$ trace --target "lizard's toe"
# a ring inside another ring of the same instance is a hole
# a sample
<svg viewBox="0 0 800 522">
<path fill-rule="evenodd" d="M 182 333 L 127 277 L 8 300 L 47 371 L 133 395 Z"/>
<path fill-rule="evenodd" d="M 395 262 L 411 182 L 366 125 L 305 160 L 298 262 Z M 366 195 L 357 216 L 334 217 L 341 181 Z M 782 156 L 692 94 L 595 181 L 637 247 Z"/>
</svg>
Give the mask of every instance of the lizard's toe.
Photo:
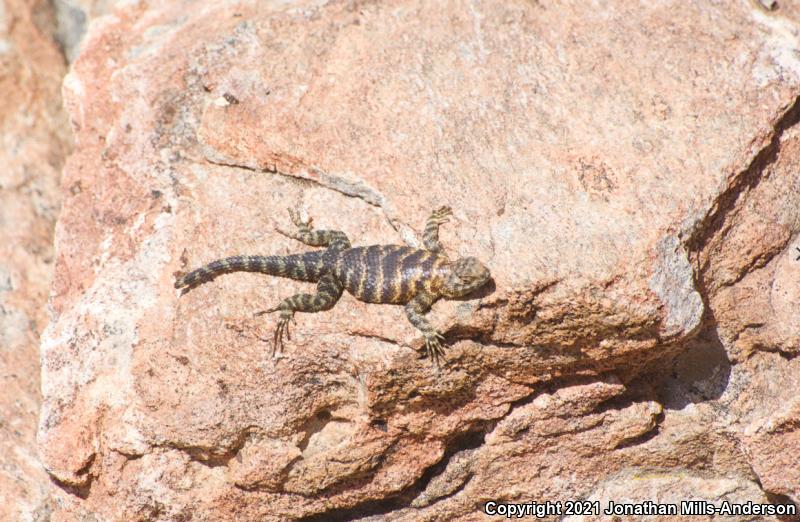
<svg viewBox="0 0 800 522">
<path fill-rule="evenodd" d="M 277 354 L 282 353 L 285 345 L 284 340 L 284 334 L 287 340 L 291 340 L 289 329 L 289 323 L 293 318 L 294 312 L 283 310 L 276 326 L 273 338 L 273 344 L 272 353 L 273 357 Z"/>
<path fill-rule="evenodd" d="M 447 206 L 443 206 L 433 212 L 433 216 L 439 223 L 443 223 L 449 221 L 449 217 L 453 216 L 451 207 Z"/>
<path fill-rule="evenodd" d="M 444 338 L 439 332 L 434 332 L 426 336 L 425 341 L 426 349 L 426 353 L 436 367 L 440 367 L 440 360 L 446 360 L 445 350 L 439 339 L 444 340 Z"/>
</svg>

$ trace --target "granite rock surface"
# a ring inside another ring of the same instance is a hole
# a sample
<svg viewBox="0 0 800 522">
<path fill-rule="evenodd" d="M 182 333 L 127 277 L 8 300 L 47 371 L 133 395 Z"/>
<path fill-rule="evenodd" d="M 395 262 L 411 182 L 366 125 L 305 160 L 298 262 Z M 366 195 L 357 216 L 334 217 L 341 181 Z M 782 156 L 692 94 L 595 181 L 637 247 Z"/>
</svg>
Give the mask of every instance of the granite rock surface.
<svg viewBox="0 0 800 522">
<path fill-rule="evenodd" d="M 479 520 L 489 499 L 521 502 L 569 499 L 800 503 L 796 462 L 800 461 L 798 378 L 800 263 L 795 260 L 800 219 L 798 26 L 790 6 L 770 10 L 755 2 L 637 4 L 620 0 L 590 11 L 583 2 L 200 2 L 128 3 L 92 21 L 63 88 L 76 146 L 64 169 L 49 326 L 42 339 L 42 406 L 38 441 L 44 464 L 56 484 L 54 519 L 145 520 Z M 275 360 L 268 355 L 276 317 L 253 315 L 309 285 L 255 274 L 225 275 L 182 296 L 172 288 L 176 273 L 231 254 L 290 254 L 307 248 L 275 231 L 290 224 L 285 207 L 301 207 L 319 227 L 345 230 L 354 244 L 419 244 L 419 232 L 430 209 L 452 205 L 456 217 L 441 233 L 451 256 L 475 255 L 492 269 L 493 284 L 470 299 L 438 302 L 429 316 L 448 340 L 449 365 L 436 372 L 421 354 L 421 338 L 399 307 L 363 304 L 346 295 L 331 312 L 298 316 L 287 354 Z"/>
<path fill-rule="evenodd" d="M 35 442 L 40 401 L 39 348 L 40 336 L 48 320 L 46 305 L 54 262 L 53 232 L 60 202 L 59 175 L 70 146 L 70 134 L 66 116 L 61 107 L 60 85 L 65 71 L 64 59 L 52 37 L 54 25 L 53 15 L 47 2 L 6 0 L 0 3 L 0 147 L 0 304 L 0 521 L 45 521 L 50 511 L 50 480 L 38 457 Z"/>
</svg>

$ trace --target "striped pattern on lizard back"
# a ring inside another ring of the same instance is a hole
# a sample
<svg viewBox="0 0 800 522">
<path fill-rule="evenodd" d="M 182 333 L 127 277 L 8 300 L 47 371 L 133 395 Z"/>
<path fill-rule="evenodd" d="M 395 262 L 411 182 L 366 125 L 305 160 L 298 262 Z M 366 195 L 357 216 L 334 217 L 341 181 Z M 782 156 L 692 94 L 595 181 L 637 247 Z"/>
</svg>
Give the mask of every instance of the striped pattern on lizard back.
<svg viewBox="0 0 800 522">
<path fill-rule="evenodd" d="M 368 303 L 395 304 L 406 304 L 423 290 L 433 295 L 439 295 L 449 272 L 444 268 L 451 262 L 445 257 L 430 251 L 397 245 L 372 245 L 374 246 L 352 248 L 344 251 L 337 258 L 332 272 L 348 292 L 358 299 Z"/>
<path fill-rule="evenodd" d="M 314 313 L 332 309 L 345 289 L 362 302 L 386 304 L 403 304 L 409 322 L 423 334 L 427 353 L 437 366 L 444 356 L 443 337 L 424 316 L 439 298 L 455 298 L 464 296 L 486 284 L 491 277 L 488 269 L 476 258 L 464 257 L 451 261 L 444 253 L 438 237 L 439 226 L 453 214 L 449 207 L 441 207 L 431 213 L 426 223 L 423 238 L 424 249 L 395 245 L 379 245 L 352 248 L 346 233 L 336 230 L 314 230 L 311 218 L 303 220 L 296 210 L 289 210 L 296 231 L 278 231 L 307 245 L 325 249 L 283 256 L 242 255 L 218 259 L 186 273 L 178 273 L 174 286 L 184 293 L 222 274 L 241 271 L 254 272 L 317 283 L 315 293 L 299 293 L 284 299 L 273 308 L 259 313 L 279 312 L 280 316 L 273 335 L 273 354 L 283 350 L 283 338 L 289 339 L 289 324 L 296 312 Z"/>
</svg>

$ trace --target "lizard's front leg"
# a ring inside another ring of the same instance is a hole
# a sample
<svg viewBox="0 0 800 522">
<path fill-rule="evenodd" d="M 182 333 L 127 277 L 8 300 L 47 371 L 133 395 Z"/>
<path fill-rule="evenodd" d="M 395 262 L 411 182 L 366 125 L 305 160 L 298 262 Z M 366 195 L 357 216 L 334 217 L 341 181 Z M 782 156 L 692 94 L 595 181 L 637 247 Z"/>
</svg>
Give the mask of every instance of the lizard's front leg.
<svg viewBox="0 0 800 522">
<path fill-rule="evenodd" d="M 350 243 L 348 238 L 344 232 L 336 230 L 313 230 L 312 223 L 312 217 L 305 221 L 302 220 L 298 211 L 292 208 L 288 209 L 290 217 L 293 223 L 297 228 L 297 232 L 289 232 L 279 228 L 276 229 L 279 233 L 297 240 L 309 246 L 326 247 L 342 250 L 350 248 Z"/>
<path fill-rule="evenodd" d="M 438 234 L 440 225 L 449 221 L 449 217 L 452 216 L 452 209 L 446 205 L 432 212 L 426 223 L 423 238 L 423 243 L 426 249 L 435 252 L 440 252 L 442 248 L 440 243 Z"/>
<path fill-rule="evenodd" d="M 423 333 L 425 340 L 426 352 L 436 366 L 440 366 L 440 358 L 445 359 L 444 349 L 440 342 L 445 338 L 439 333 L 435 329 L 424 316 L 430 309 L 435 299 L 424 293 L 418 295 L 404 307 L 410 323 Z"/>
<path fill-rule="evenodd" d="M 331 274 L 327 274 L 321 277 L 317 285 L 317 292 L 313 294 L 297 294 L 285 299 L 274 308 L 255 315 L 277 311 L 281 313 L 274 333 L 272 355 L 283 351 L 284 345 L 283 336 L 290 340 L 288 324 L 293 318 L 295 312 L 314 313 L 332 308 L 341 296 L 343 291 L 343 285 Z"/>
</svg>

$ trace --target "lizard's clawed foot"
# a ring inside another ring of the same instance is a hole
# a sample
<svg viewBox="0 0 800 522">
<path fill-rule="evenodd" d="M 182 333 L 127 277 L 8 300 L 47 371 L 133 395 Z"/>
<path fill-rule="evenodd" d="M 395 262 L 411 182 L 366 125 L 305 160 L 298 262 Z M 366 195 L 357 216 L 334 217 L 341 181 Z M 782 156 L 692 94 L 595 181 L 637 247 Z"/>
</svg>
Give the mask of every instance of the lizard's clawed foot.
<svg viewBox="0 0 800 522">
<path fill-rule="evenodd" d="M 302 220 L 299 210 L 291 208 L 286 210 L 288 210 L 291 220 L 296 227 L 302 231 L 311 231 L 312 227 L 313 218 L 310 217 L 305 221 Z"/>
<path fill-rule="evenodd" d="M 442 361 L 446 360 L 444 348 L 440 342 L 445 339 L 441 334 L 435 331 L 425 334 L 425 342 L 426 352 L 428 356 L 433 362 L 438 369 L 440 366 L 440 358 Z"/>
<path fill-rule="evenodd" d="M 442 206 L 436 210 L 431 214 L 430 219 L 438 224 L 442 224 L 448 222 L 450 217 L 453 215 L 451 207 L 447 206 Z"/>
<path fill-rule="evenodd" d="M 290 232 L 276 226 L 276 231 L 285 236 L 296 240 L 302 234 L 311 233 L 313 218 L 309 217 L 306 221 L 302 220 L 299 210 L 291 208 L 287 208 L 289 215 L 292 222 L 298 230 L 294 232 Z"/>
<path fill-rule="evenodd" d="M 284 333 L 287 340 L 291 340 L 289 329 L 289 323 L 293 318 L 294 312 L 290 310 L 282 310 L 274 333 L 273 340 L 272 356 L 275 357 L 277 352 L 278 354 L 283 353 L 284 347 Z"/>
</svg>

